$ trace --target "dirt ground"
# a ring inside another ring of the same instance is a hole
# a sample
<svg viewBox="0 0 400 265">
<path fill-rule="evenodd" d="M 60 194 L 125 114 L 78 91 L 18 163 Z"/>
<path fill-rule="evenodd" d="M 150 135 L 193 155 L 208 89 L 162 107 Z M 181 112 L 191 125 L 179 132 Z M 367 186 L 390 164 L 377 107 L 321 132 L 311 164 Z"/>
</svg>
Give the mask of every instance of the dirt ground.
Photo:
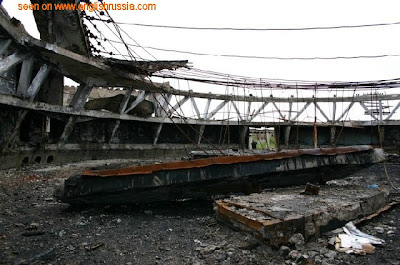
<svg viewBox="0 0 400 265">
<path fill-rule="evenodd" d="M 319 238 L 296 247 L 288 246 L 292 250 L 290 256 L 284 248 L 274 249 L 254 239 L 217 222 L 214 214 L 212 201 L 185 201 L 144 205 L 97 206 L 78 209 L 55 201 L 52 196 L 55 179 L 68 177 L 77 173 L 86 168 L 108 166 L 109 162 L 100 161 L 93 163 L 73 164 L 48 168 L 38 166 L 24 169 L 0 171 L 0 264 L 191 264 L 195 265 L 210 264 L 375 264 L 400 264 L 399 207 L 395 207 L 358 228 L 365 232 L 386 240 L 386 246 L 376 248 L 376 253 L 365 256 L 358 256 L 338 253 L 328 248 L 328 237 Z M 388 187 L 388 182 L 385 176 L 382 163 L 360 171 L 346 179 L 343 183 L 351 184 L 356 183 L 363 185 L 377 184 L 381 187 Z M 388 173 L 395 185 L 400 186 L 400 166 L 397 162 L 387 164 Z"/>
</svg>

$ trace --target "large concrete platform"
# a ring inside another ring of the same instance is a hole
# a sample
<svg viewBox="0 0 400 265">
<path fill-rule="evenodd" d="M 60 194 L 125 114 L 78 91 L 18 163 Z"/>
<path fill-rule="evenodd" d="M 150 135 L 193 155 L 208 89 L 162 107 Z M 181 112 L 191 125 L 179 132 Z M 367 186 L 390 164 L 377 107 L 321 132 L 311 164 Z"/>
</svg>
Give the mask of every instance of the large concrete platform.
<svg viewBox="0 0 400 265">
<path fill-rule="evenodd" d="M 303 187 L 298 187 L 279 189 L 272 192 L 265 192 L 243 196 L 232 196 L 228 199 L 217 200 L 215 209 L 219 220 L 244 232 L 249 233 L 261 240 L 265 241 L 271 245 L 276 245 L 287 243 L 289 238 L 296 233 L 301 233 L 307 239 L 314 237 L 318 237 L 320 234 L 342 226 L 349 221 L 361 218 L 375 212 L 388 203 L 388 194 L 385 190 L 373 189 L 368 189 L 366 184 L 362 184 L 357 186 L 330 184 L 321 187 L 319 195 L 302 195 Z"/>
</svg>

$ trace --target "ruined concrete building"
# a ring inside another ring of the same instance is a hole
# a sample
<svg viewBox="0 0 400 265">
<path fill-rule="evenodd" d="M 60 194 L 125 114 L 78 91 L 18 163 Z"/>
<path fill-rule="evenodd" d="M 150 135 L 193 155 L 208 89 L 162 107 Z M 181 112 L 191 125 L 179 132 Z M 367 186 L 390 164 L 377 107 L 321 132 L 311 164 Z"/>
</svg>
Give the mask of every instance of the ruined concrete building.
<svg viewBox="0 0 400 265">
<path fill-rule="evenodd" d="M 227 149 L 245 149 L 249 147 L 249 128 L 269 127 L 274 130 L 273 137 L 274 149 L 361 144 L 383 145 L 387 149 L 399 150 L 398 122 L 389 120 L 398 108 L 399 104 L 383 119 L 382 112 L 372 112 L 364 103 L 372 97 L 362 96 L 339 99 L 352 104 L 340 117 L 329 117 L 322 112 L 328 122 L 318 124 L 318 139 L 313 136 L 314 127 L 296 120 L 307 107 L 313 104 L 318 108 L 318 102 L 337 104 L 335 100 L 323 98 L 302 98 L 306 106 L 296 114 L 289 111 L 289 116 L 283 115 L 275 103 L 286 102 L 291 106 L 297 99 L 287 99 L 271 97 L 236 96 L 201 93 L 190 91 L 176 90 L 167 83 L 154 83 L 148 78 L 162 69 L 172 70 L 188 66 L 188 61 L 129 61 L 92 56 L 81 14 L 77 11 L 34 11 L 34 15 L 42 40 L 35 39 L 29 35 L 19 21 L 8 16 L 7 12 L 0 8 L 0 49 L 2 58 L 0 62 L 0 149 L 2 153 L 0 160 L 0 168 L 16 167 L 36 163 L 60 163 L 94 159 L 164 157 L 186 156 L 191 150 Z M 354 103 L 363 104 L 373 119 L 370 123 L 356 122 L 351 124 L 343 123 L 342 119 Z M 282 122 L 262 122 L 255 119 L 269 103 L 281 117 Z M 216 115 L 228 104 L 232 104 L 239 118 L 228 122 L 215 119 Z M 191 102 L 196 114 L 194 118 L 177 115 L 177 110 L 186 102 Z M 400 95 L 374 95 L 373 100 L 380 102 L 384 100 L 400 100 Z M 64 87 L 64 76 L 81 84 L 78 88 Z M 196 99 L 208 100 L 204 112 L 199 111 Z M 234 102 L 241 102 L 248 105 L 247 113 L 241 113 Z M 259 109 L 250 111 L 252 101 L 262 103 Z M 44 0 L 31 0 L 32 3 L 55 2 Z M 170 103 L 172 97 L 178 98 L 175 104 Z M 212 102 L 218 103 L 214 108 L 210 107 Z M 336 84 L 331 87 L 340 87 Z"/>
</svg>

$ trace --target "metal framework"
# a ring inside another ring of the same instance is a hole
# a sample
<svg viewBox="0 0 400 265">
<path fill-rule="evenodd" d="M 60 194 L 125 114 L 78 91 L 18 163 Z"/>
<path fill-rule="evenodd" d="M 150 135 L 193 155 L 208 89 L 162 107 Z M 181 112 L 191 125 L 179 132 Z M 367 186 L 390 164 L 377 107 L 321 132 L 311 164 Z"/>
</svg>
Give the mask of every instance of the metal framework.
<svg viewBox="0 0 400 265">
<path fill-rule="evenodd" d="M 121 127 L 121 122 L 136 122 L 157 124 L 152 136 L 152 146 L 160 145 L 160 138 L 166 125 L 187 126 L 196 132 L 192 145 L 205 144 L 204 135 L 208 126 L 219 126 L 223 125 L 238 126 L 239 138 L 243 144 L 249 127 L 265 127 L 279 125 L 287 125 L 287 137 L 289 137 L 291 125 L 311 125 L 302 119 L 302 115 L 311 108 L 318 117 L 318 126 L 391 125 L 399 125 L 400 123 L 393 118 L 400 106 L 400 94 L 387 95 L 375 94 L 347 97 L 311 97 L 307 98 L 262 97 L 238 95 L 227 95 L 178 90 L 165 83 L 155 83 L 150 80 L 152 74 L 163 69 L 172 70 L 182 67 L 187 67 L 187 61 L 164 61 L 146 62 L 124 61 L 86 56 L 31 37 L 23 28 L 13 25 L 4 10 L 0 6 L 0 106 L 15 108 L 18 112 L 12 126 L 0 142 L 0 151 L 10 150 L 21 127 L 29 113 L 39 113 L 45 116 L 45 129 L 47 133 L 51 129 L 50 118 L 55 118 L 63 121 L 63 128 L 56 145 L 65 145 L 78 124 L 100 119 L 112 121 L 112 129 L 106 133 L 107 144 L 111 144 Z M 121 99 L 117 112 L 85 109 L 85 105 L 92 90 L 99 87 L 115 87 L 124 89 L 124 95 Z M 80 84 L 68 106 L 63 106 L 62 102 L 54 103 L 40 96 L 46 86 L 51 90 L 63 90 L 63 86 L 52 87 L 51 82 L 55 75 L 69 77 Z M 366 122 L 350 122 L 345 118 L 356 106 L 360 106 L 371 119 Z M 150 117 L 142 117 L 129 114 L 145 101 L 153 103 L 154 111 Z M 277 114 L 275 119 L 265 119 L 266 108 Z M 186 109 L 191 109 L 195 116 L 184 115 Z M 389 102 L 394 107 L 389 111 L 384 102 Z M 129 101 L 132 94 L 138 95 L 133 101 Z M 338 104 L 348 104 L 340 108 Z"/>
</svg>

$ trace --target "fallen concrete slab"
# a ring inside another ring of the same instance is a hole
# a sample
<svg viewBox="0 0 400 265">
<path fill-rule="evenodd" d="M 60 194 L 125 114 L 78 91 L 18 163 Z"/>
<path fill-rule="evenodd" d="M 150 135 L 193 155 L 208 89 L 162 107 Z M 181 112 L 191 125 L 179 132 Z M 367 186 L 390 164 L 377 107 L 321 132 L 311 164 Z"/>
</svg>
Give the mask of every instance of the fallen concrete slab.
<svg viewBox="0 0 400 265">
<path fill-rule="evenodd" d="M 213 195 L 226 194 L 233 192 L 242 192 L 247 194 L 260 191 L 264 188 L 273 188 L 306 184 L 308 182 L 324 182 L 334 179 L 343 178 L 360 169 L 382 161 L 384 157 L 381 149 L 374 149 L 370 146 L 351 146 L 347 147 L 291 150 L 255 155 L 231 156 L 224 156 L 202 159 L 186 160 L 164 163 L 103 170 L 85 170 L 80 175 L 74 176 L 62 181 L 55 188 L 55 197 L 61 201 L 72 204 L 133 203 L 143 203 L 191 198 L 209 198 Z"/>
<path fill-rule="evenodd" d="M 251 234 L 257 238 L 265 241 L 271 245 L 278 245 L 286 243 L 295 234 L 300 233 L 307 239 L 318 236 L 323 233 L 342 226 L 349 221 L 374 213 L 388 203 L 388 191 L 368 189 L 366 187 L 326 185 L 321 188 L 319 195 L 300 195 L 305 188 L 301 187 L 279 189 L 273 192 L 266 192 L 244 196 L 234 196 L 230 198 L 216 201 L 216 215 L 219 220 L 244 232 Z"/>
</svg>

